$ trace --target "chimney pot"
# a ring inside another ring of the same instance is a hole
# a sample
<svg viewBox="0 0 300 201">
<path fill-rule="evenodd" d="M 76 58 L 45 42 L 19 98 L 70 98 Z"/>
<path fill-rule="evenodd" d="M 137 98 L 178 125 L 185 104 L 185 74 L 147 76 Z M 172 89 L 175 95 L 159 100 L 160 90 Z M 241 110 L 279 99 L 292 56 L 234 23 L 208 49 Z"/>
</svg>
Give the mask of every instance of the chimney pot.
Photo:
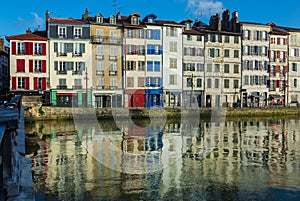
<svg viewBox="0 0 300 201">
<path fill-rule="evenodd" d="M 26 34 L 30 34 L 31 32 L 30 28 L 29 27 L 26 31 Z"/>
</svg>

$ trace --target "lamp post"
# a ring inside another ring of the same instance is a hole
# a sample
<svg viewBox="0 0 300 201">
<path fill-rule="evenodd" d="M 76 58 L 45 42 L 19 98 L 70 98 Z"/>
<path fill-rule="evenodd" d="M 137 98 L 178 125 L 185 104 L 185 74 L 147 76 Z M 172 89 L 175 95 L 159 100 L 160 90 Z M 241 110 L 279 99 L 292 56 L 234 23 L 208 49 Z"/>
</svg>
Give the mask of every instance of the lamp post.
<svg viewBox="0 0 300 201">
<path fill-rule="evenodd" d="M 85 74 L 86 86 L 86 95 L 85 100 L 86 98 L 85 102 L 86 100 L 86 107 L 88 107 L 88 79 L 87 66 L 86 69 L 84 70 L 86 70 Z"/>
</svg>

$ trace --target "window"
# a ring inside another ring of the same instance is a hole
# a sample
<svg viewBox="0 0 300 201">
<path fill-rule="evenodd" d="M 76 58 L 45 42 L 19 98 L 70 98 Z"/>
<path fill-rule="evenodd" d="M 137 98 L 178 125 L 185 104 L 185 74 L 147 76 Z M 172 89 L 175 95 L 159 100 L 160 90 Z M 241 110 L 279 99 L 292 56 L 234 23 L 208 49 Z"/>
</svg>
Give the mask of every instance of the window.
<svg viewBox="0 0 300 201">
<path fill-rule="evenodd" d="M 145 62 L 143 61 L 138 61 L 138 71 L 144 71 L 145 69 Z M 144 84 L 144 81 L 143 82 Z"/>
<path fill-rule="evenodd" d="M 156 72 L 160 72 L 160 61 L 154 61 L 154 71 Z"/>
<path fill-rule="evenodd" d="M 110 42 L 113 43 L 117 43 L 117 31 L 115 30 L 110 30 Z"/>
<path fill-rule="evenodd" d="M 103 17 L 101 16 L 97 16 L 96 21 L 98 23 L 103 23 Z"/>
<path fill-rule="evenodd" d="M 96 29 L 96 42 L 103 42 L 103 41 L 104 37 L 103 39 L 104 35 L 104 30 L 102 29 Z"/>
<path fill-rule="evenodd" d="M 230 73 L 230 71 L 229 64 L 224 64 L 224 73 Z"/>
<path fill-rule="evenodd" d="M 202 36 L 197 35 L 199 36 L 197 36 L 197 41 L 202 41 Z"/>
<path fill-rule="evenodd" d="M 18 88 L 21 89 L 25 89 L 26 85 L 25 87 L 25 77 L 18 77 Z"/>
<path fill-rule="evenodd" d="M 220 64 L 215 64 L 215 72 L 218 73 L 220 72 Z"/>
<path fill-rule="evenodd" d="M 220 50 L 218 49 L 211 48 L 210 47 L 209 52 L 210 57 L 214 58 L 215 57 L 219 57 L 220 55 Z"/>
<path fill-rule="evenodd" d="M 204 56 L 204 50 L 201 48 L 197 48 L 196 52 L 196 56 Z"/>
<path fill-rule="evenodd" d="M 82 36 L 82 28 L 74 28 L 74 38 L 81 38 Z"/>
<path fill-rule="evenodd" d="M 97 62 L 96 76 L 97 75 L 103 75 L 104 73 L 104 62 Z"/>
<path fill-rule="evenodd" d="M 34 72 L 42 72 L 42 61 L 40 60 L 34 60 Z"/>
<path fill-rule="evenodd" d="M 170 64 L 170 68 L 175 68 L 176 70 L 177 66 L 177 58 L 170 58 L 169 60 Z"/>
<path fill-rule="evenodd" d="M 250 37 L 250 30 L 243 30 L 243 35 L 244 39 L 248 39 L 249 41 Z"/>
<path fill-rule="evenodd" d="M 224 41 L 225 43 L 229 43 L 230 41 L 230 37 L 227 35 L 225 35 Z"/>
<path fill-rule="evenodd" d="M 244 85 L 249 85 L 249 77 L 250 76 L 246 75 L 244 77 Z"/>
<path fill-rule="evenodd" d="M 167 36 L 176 37 L 177 37 L 177 29 L 174 27 L 167 27 Z"/>
<path fill-rule="evenodd" d="M 42 53 L 42 45 L 44 44 L 40 43 L 35 43 L 34 46 L 34 54 L 37 55 L 41 55 Z"/>
<path fill-rule="evenodd" d="M 192 40 L 192 35 L 187 35 L 187 40 L 190 41 Z"/>
<path fill-rule="evenodd" d="M 177 85 L 177 75 L 175 74 L 170 74 L 169 77 L 169 84 L 172 85 Z"/>
<path fill-rule="evenodd" d="M 137 25 L 138 25 L 138 18 L 136 17 L 132 17 L 132 24 Z"/>
<path fill-rule="evenodd" d="M 229 55 L 230 51 L 229 49 L 225 49 L 224 52 L 224 57 L 228 57 L 226 58 L 230 57 L 230 53 Z"/>
<path fill-rule="evenodd" d="M 111 62 L 110 65 L 110 71 L 115 72 L 117 71 L 117 67 L 116 62 Z"/>
<path fill-rule="evenodd" d="M 74 43 L 74 53 L 73 51 L 74 56 L 81 56 L 83 52 L 83 48 L 84 44 L 80 43 Z"/>
<path fill-rule="evenodd" d="M 224 88 L 229 88 L 229 79 L 224 79 Z"/>
<path fill-rule="evenodd" d="M 197 71 L 202 72 L 204 71 L 204 64 L 200 63 L 197 63 Z"/>
<path fill-rule="evenodd" d="M 145 55 L 145 46 L 143 45 L 138 45 L 138 53 L 137 51 L 138 55 Z"/>
<path fill-rule="evenodd" d="M 110 51 L 109 60 L 117 60 L 117 47 L 115 46 L 110 46 Z"/>
<path fill-rule="evenodd" d="M 75 86 L 76 89 L 81 88 L 82 88 L 82 80 L 80 79 L 74 79 L 74 85 L 73 89 Z"/>
<path fill-rule="evenodd" d="M 297 48 L 291 48 L 290 52 L 290 56 L 297 57 L 295 56 L 299 56 L 299 49 Z"/>
<path fill-rule="evenodd" d="M 135 61 L 128 61 L 127 60 L 126 65 L 127 68 L 125 68 L 129 71 L 131 71 L 135 70 Z"/>
<path fill-rule="evenodd" d="M 294 79 L 293 82 L 293 86 L 296 87 L 297 87 L 297 79 Z"/>
<path fill-rule="evenodd" d="M 134 78 L 132 77 L 127 77 L 127 87 L 134 87 Z"/>
<path fill-rule="evenodd" d="M 43 87 L 43 78 L 38 78 L 37 81 L 37 86 L 40 91 Z"/>
<path fill-rule="evenodd" d="M 210 37 L 210 42 L 216 42 L 216 35 L 215 34 L 211 34 Z"/>
<path fill-rule="evenodd" d="M 297 63 L 292 63 L 292 71 L 297 72 Z"/>
<path fill-rule="evenodd" d="M 65 78 L 61 78 L 60 80 L 59 78 L 59 88 L 62 89 L 66 89 L 67 87 L 66 83 L 66 79 Z"/>
<path fill-rule="evenodd" d="M 25 54 L 25 43 L 23 42 L 18 42 L 17 45 L 17 54 Z"/>
<path fill-rule="evenodd" d="M 115 18 L 115 16 L 111 16 L 109 20 L 110 24 L 115 24 L 116 23 Z"/>
<path fill-rule="evenodd" d="M 234 80 L 234 87 L 235 89 L 239 88 L 239 80 Z"/>
<path fill-rule="evenodd" d="M 219 88 L 219 79 L 215 79 L 215 88 Z"/>
<path fill-rule="evenodd" d="M 67 31 L 66 27 L 59 27 L 58 30 L 58 36 L 62 38 L 65 38 L 66 36 L 66 29 Z"/>
<path fill-rule="evenodd" d="M 234 73 L 237 74 L 239 73 L 239 65 L 234 65 Z"/>
<path fill-rule="evenodd" d="M 197 85 L 195 86 L 199 87 L 202 87 L 202 80 L 203 79 L 199 78 L 197 80 Z"/>
<path fill-rule="evenodd" d="M 192 78 L 188 78 L 186 79 L 187 83 L 187 87 L 192 87 L 193 85 L 193 79 Z"/>
<path fill-rule="evenodd" d="M 110 86 L 113 87 L 117 87 L 118 86 L 117 79 L 118 78 L 110 78 Z"/>
<path fill-rule="evenodd" d="M 212 64 L 211 63 L 207 63 L 207 72 L 212 72 Z"/>
<path fill-rule="evenodd" d="M 102 45 L 97 45 L 96 48 L 96 59 L 104 59 L 104 46 Z"/>
<path fill-rule="evenodd" d="M 151 61 L 147 61 L 147 71 L 149 72 L 153 71 L 153 62 Z"/>
<path fill-rule="evenodd" d="M 104 78 L 98 78 L 97 81 L 97 87 L 102 87 L 100 88 L 104 87 Z"/>
<path fill-rule="evenodd" d="M 207 88 L 211 88 L 211 78 L 208 78 L 207 81 Z"/>
<path fill-rule="evenodd" d="M 185 63 L 183 64 L 184 66 L 184 71 L 195 71 L 195 63 Z"/>
<path fill-rule="evenodd" d="M 234 42 L 235 44 L 239 44 L 239 37 L 238 36 L 234 36 Z"/>
<path fill-rule="evenodd" d="M 144 77 L 138 77 L 138 87 L 143 87 L 145 86 L 144 82 L 145 84 L 145 80 Z"/>
<path fill-rule="evenodd" d="M 234 58 L 239 58 L 239 50 L 234 50 Z"/>
<path fill-rule="evenodd" d="M 172 52 L 177 52 L 177 42 L 173 41 L 170 41 L 169 46 L 169 51 Z"/>
</svg>

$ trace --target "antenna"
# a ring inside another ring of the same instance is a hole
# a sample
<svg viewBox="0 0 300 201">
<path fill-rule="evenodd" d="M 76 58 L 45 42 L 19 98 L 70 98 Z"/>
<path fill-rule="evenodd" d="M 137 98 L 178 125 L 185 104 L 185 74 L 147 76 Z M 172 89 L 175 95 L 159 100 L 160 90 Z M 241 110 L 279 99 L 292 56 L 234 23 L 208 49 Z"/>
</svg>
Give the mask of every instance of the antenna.
<svg viewBox="0 0 300 201">
<path fill-rule="evenodd" d="M 115 14 L 117 14 L 117 5 L 116 0 L 113 0 L 113 6 L 112 4 L 113 8 L 114 6 Z"/>
</svg>

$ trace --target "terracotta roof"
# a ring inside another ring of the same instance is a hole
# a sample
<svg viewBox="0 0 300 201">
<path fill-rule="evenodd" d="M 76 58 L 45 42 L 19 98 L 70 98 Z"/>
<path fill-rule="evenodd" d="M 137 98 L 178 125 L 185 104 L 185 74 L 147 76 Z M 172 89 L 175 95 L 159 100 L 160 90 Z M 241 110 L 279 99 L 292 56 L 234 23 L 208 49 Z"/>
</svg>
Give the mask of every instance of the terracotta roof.
<svg viewBox="0 0 300 201">
<path fill-rule="evenodd" d="M 288 27 L 278 26 L 279 28 L 284 29 L 290 32 L 300 32 L 300 28 L 294 28 Z"/>
<path fill-rule="evenodd" d="M 214 33 L 228 35 L 237 35 L 238 36 L 242 34 L 240 33 L 233 32 L 221 31 L 207 29 L 203 27 L 203 31 L 207 33 Z"/>
<path fill-rule="evenodd" d="M 174 21 L 166 20 L 156 20 L 156 22 L 161 24 L 168 25 L 172 25 L 183 26 L 183 25 Z"/>
<path fill-rule="evenodd" d="M 205 33 L 202 33 L 194 29 L 190 30 L 184 30 L 183 34 L 187 34 L 196 35 L 202 35 Z"/>
<path fill-rule="evenodd" d="M 8 41 L 13 40 L 27 40 L 42 41 L 46 41 L 48 40 L 47 36 L 47 32 L 45 31 L 38 31 L 36 32 L 23 34 L 11 36 L 6 36 L 6 40 Z"/>
<path fill-rule="evenodd" d="M 271 26 L 269 24 L 265 24 L 256 22 L 240 22 L 240 24 L 249 24 L 258 25 Z"/>
<path fill-rule="evenodd" d="M 50 21 L 52 23 L 57 23 L 72 24 L 85 24 L 85 22 L 81 20 L 79 20 L 68 18 L 51 18 Z"/>
</svg>

